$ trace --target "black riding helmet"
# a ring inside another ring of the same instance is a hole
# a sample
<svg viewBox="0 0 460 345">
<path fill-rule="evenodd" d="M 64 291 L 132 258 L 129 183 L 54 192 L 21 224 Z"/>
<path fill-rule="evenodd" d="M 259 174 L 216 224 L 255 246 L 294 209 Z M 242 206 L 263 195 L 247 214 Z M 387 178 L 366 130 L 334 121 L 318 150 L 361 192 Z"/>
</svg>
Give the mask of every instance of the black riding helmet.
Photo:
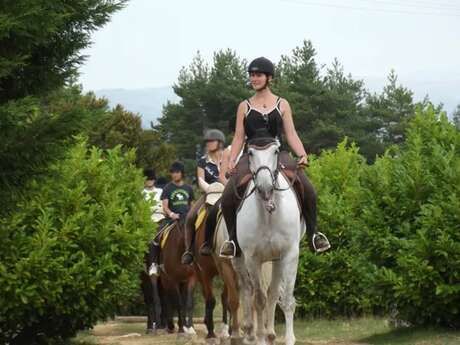
<svg viewBox="0 0 460 345">
<path fill-rule="evenodd" d="M 147 168 L 145 169 L 144 170 L 144 176 L 145 176 L 147 180 L 156 180 L 156 176 L 155 171 L 153 168 Z"/>
<path fill-rule="evenodd" d="M 275 71 L 274 64 L 268 59 L 264 57 L 260 57 L 255 59 L 249 64 L 248 69 L 248 73 L 255 72 L 264 73 L 273 77 L 274 77 Z"/>
<path fill-rule="evenodd" d="M 177 161 L 172 163 L 169 170 L 171 173 L 174 172 L 181 172 L 183 174 L 185 173 L 185 169 L 183 163 Z"/>
</svg>

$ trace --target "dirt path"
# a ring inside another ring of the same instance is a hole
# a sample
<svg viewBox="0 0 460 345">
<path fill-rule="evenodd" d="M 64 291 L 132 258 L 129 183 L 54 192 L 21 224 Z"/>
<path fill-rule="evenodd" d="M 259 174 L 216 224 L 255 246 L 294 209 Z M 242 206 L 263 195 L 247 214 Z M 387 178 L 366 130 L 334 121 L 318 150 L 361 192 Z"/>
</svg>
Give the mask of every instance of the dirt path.
<svg viewBox="0 0 460 345">
<path fill-rule="evenodd" d="M 110 321 L 96 326 L 85 339 L 89 344 L 106 345 L 164 345 L 168 344 L 187 345 L 203 345 L 208 344 L 205 340 L 206 330 L 204 324 L 196 324 L 195 328 L 198 334 L 193 336 L 173 334 L 167 334 L 163 333 L 155 335 L 149 335 L 145 334 L 145 324 L 138 318 Z M 366 345 L 364 344 L 357 344 L 342 342 L 310 341 L 299 338 L 296 344 L 301 345 Z M 214 344 L 227 345 L 231 345 L 241 343 L 222 339 Z M 284 343 L 281 336 L 276 343 L 280 345 Z M 220 325 L 216 325 L 216 330 L 220 331 Z"/>
</svg>

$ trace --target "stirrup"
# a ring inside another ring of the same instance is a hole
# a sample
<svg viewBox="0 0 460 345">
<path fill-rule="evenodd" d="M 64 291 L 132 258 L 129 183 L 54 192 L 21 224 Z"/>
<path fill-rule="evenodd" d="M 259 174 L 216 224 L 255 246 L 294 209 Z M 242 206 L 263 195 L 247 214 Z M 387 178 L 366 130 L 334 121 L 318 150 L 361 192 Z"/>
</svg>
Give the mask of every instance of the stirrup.
<svg viewBox="0 0 460 345">
<path fill-rule="evenodd" d="M 221 247 L 220 251 L 219 256 L 223 258 L 228 258 L 230 259 L 235 257 L 236 255 L 236 245 L 234 241 L 232 240 L 230 240 L 232 241 L 226 240 Z M 231 255 L 226 255 L 222 253 L 222 251 L 223 247 L 228 243 L 231 243 L 233 246 L 233 254 Z"/>
<path fill-rule="evenodd" d="M 193 253 L 189 250 L 188 250 L 184 252 L 181 257 L 181 264 L 188 265 L 189 265 L 193 264 L 194 258 L 194 257 Z M 189 263 L 184 263 L 184 259 L 188 254 L 191 258 L 191 262 Z"/>
<path fill-rule="evenodd" d="M 212 256 L 212 252 L 213 250 L 210 246 L 210 245 L 205 242 L 201 245 L 201 246 L 199 250 L 199 254 L 203 256 Z M 203 253 L 204 248 L 207 248 L 209 251 L 209 253 Z"/>
<path fill-rule="evenodd" d="M 320 232 L 317 232 L 313 234 L 312 241 L 312 245 L 316 253 L 321 253 L 331 248 L 330 242 L 324 234 Z M 316 248 L 315 241 L 315 240 L 317 236 L 322 237 L 327 243 L 327 245 L 325 247 L 321 248 Z"/>
</svg>

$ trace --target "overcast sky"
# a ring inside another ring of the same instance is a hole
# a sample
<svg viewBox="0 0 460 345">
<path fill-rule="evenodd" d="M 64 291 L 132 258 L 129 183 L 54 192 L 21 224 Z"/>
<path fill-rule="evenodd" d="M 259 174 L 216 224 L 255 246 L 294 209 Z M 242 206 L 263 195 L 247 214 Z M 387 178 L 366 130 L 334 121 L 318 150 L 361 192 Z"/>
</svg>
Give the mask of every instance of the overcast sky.
<svg viewBox="0 0 460 345">
<path fill-rule="evenodd" d="M 94 45 L 84 53 L 90 56 L 82 69 L 81 82 L 86 90 L 108 88 L 140 88 L 172 85 L 176 80 L 181 67 L 188 64 L 199 49 L 206 60 L 211 60 L 213 52 L 219 49 L 231 48 L 248 60 L 263 55 L 275 61 L 283 54 L 288 54 L 305 39 L 311 39 L 318 54 L 318 62 L 329 65 L 336 56 L 344 66 L 346 71 L 358 78 L 383 78 L 391 69 L 395 69 L 401 80 L 446 81 L 460 81 L 460 1 L 450 0 L 282 0 L 236 0 L 228 1 L 210 0 L 178 1 L 131 0 L 126 8 L 114 15 L 111 22 L 93 35 Z"/>
</svg>

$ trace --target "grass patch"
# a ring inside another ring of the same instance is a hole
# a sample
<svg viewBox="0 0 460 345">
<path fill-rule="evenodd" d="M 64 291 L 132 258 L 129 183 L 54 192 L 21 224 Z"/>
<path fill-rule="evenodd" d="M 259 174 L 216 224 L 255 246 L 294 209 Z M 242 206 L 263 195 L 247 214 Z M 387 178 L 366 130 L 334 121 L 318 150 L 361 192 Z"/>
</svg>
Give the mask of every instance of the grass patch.
<svg viewBox="0 0 460 345">
<path fill-rule="evenodd" d="M 456 345 L 460 344 L 460 331 L 452 331 L 440 329 L 415 328 L 395 329 L 391 327 L 386 319 L 380 318 L 366 317 L 355 319 L 320 320 L 299 320 L 295 322 L 295 330 L 298 345 L 357 345 L 361 344 L 372 345 Z M 99 324 L 92 330 L 80 333 L 70 344 L 75 345 L 120 345 L 181 344 L 202 344 L 205 336 L 205 328 L 203 324 L 195 324 L 196 328 L 199 334 L 193 341 L 179 337 L 175 334 L 158 336 L 145 335 L 145 322 L 137 322 L 117 320 Z M 277 329 L 278 339 L 277 344 L 281 344 L 284 336 L 284 324 L 278 324 Z"/>
</svg>

